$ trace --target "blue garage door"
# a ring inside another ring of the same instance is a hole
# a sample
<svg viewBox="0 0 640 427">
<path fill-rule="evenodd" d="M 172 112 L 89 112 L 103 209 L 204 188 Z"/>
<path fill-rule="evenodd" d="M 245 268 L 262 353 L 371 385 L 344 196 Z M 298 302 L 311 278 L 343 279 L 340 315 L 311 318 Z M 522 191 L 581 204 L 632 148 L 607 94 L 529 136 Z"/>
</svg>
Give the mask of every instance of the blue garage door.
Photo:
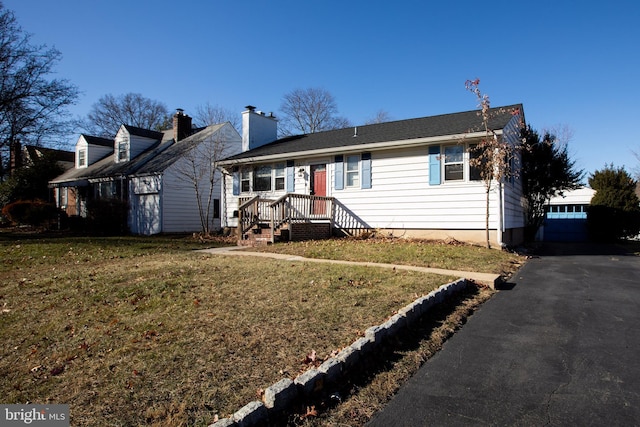
<svg viewBox="0 0 640 427">
<path fill-rule="evenodd" d="M 544 240 L 547 241 L 570 242 L 582 242 L 587 240 L 588 238 L 586 223 L 586 219 L 546 219 L 544 226 Z"/>
<path fill-rule="evenodd" d="M 588 240 L 586 205 L 562 205 L 560 206 L 550 206 L 548 207 L 544 224 L 544 241 L 550 241 L 580 242 Z"/>
</svg>

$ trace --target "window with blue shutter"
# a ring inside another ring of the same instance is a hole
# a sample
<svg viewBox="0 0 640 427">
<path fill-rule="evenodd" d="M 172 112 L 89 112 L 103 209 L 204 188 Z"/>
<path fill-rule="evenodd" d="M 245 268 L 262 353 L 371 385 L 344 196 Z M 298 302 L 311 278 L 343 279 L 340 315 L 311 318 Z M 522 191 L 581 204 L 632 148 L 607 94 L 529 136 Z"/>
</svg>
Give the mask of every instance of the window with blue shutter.
<svg viewBox="0 0 640 427">
<path fill-rule="evenodd" d="M 236 169 L 236 170 L 233 171 L 233 173 L 232 194 L 235 196 L 239 196 L 240 194 L 240 171 Z"/>
<path fill-rule="evenodd" d="M 334 185 L 336 190 L 340 190 L 344 189 L 344 160 L 342 155 L 336 155 L 334 160 L 335 176 L 335 181 Z"/>
<path fill-rule="evenodd" d="M 295 190 L 295 172 L 294 161 L 290 160 L 289 159 L 286 163 L 286 191 L 289 192 L 294 192 Z"/>
<path fill-rule="evenodd" d="M 440 146 L 429 146 L 429 185 L 440 185 L 441 181 L 440 153 Z"/>
<path fill-rule="evenodd" d="M 363 153 L 361 157 L 361 169 L 362 173 L 361 186 L 362 189 L 368 189 L 372 188 L 372 184 L 371 161 L 371 153 Z"/>
</svg>

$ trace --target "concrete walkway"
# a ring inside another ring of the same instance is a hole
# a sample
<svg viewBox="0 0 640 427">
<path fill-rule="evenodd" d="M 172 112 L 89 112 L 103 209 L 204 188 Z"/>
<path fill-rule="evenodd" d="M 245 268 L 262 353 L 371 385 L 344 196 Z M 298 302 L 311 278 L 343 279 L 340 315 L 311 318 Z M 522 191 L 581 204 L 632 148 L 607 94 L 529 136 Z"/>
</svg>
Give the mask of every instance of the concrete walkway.
<svg viewBox="0 0 640 427">
<path fill-rule="evenodd" d="M 512 278 L 511 289 L 499 292 L 481 307 L 455 335 L 400 390 L 391 402 L 370 421 L 368 427 L 407 426 L 578 426 L 631 426 L 640 424 L 640 257 L 622 253 L 612 247 L 552 245 L 537 258 L 531 260 Z"/>
<path fill-rule="evenodd" d="M 219 255 L 244 256 L 262 257 L 289 261 L 302 262 L 324 263 L 350 265 L 355 265 L 384 268 L 390 268 L 398 270 L 405 270 L 451 276 L 468 279 L 495 289 L 496 284 L 500 281 L 500 276 L 496 274 L 472 272 L 413 266 L 406 265 L 364 262 L 360 262 L 336 260 L 309 258 L 293 255 L 264 252 L 260 252 L 248 251 L 246 247 L 239 246 L 233 247 L 224 247 L 198 250 L 197 252 L 207 253 Z"/>
</svg>

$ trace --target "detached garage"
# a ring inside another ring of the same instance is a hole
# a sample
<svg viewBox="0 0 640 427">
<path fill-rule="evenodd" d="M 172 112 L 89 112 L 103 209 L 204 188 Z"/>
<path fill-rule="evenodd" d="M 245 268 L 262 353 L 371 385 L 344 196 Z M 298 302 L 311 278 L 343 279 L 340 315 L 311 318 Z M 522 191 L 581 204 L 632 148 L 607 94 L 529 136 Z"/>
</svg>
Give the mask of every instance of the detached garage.
<svg viewBox="0 0 640 427">
<path fill-rule="evenodd" d="M 588 187 L 584 187 L 571 191 L 567 192 L 562 196 L 557 196 L 551 199 L 546 209 L 546 214 L 544 223 L 538 233 L 538 240 L 562 242 L 580 242 L 588 240 L 587 223 L 587 209 L 593 196 L 596 192 Z"/>
</svg>

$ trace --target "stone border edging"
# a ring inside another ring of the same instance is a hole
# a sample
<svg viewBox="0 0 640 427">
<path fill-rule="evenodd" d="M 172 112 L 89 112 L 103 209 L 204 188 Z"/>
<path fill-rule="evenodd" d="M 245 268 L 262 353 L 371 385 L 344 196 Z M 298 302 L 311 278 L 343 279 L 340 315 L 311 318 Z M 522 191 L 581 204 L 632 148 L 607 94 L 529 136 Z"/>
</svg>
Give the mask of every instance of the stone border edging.
<svg viewBox="0 0 640 427">
<path fill-rule="evenodd" d="M 442 286 L 426 295 L 419 298 L 401 309 L 382 324 L 370 327 L 365 332 L 365 336 L 358 339 L 348 346 L 344 348 L 336 355 L 325 360 L 319 367 L 310 369 L 299 375 L 293 380 L 285 378 L 272 385 L 265 390 L 262 401 L 252 401 L 237 411 L 229 418 L 220 419 L 208 427 L 248 427 L 268 425 L 270 417 L 279 417 L 298 400 L 310 401 L 317 397 L 325 390 L 326 386 L 336 384 L 355 370 L 361 358 L 404 329 L 414 324 L 433 307 L 450 297 L 465 290 L 475 282 L 465 279 L 459 279 Z"/>
</svg>

